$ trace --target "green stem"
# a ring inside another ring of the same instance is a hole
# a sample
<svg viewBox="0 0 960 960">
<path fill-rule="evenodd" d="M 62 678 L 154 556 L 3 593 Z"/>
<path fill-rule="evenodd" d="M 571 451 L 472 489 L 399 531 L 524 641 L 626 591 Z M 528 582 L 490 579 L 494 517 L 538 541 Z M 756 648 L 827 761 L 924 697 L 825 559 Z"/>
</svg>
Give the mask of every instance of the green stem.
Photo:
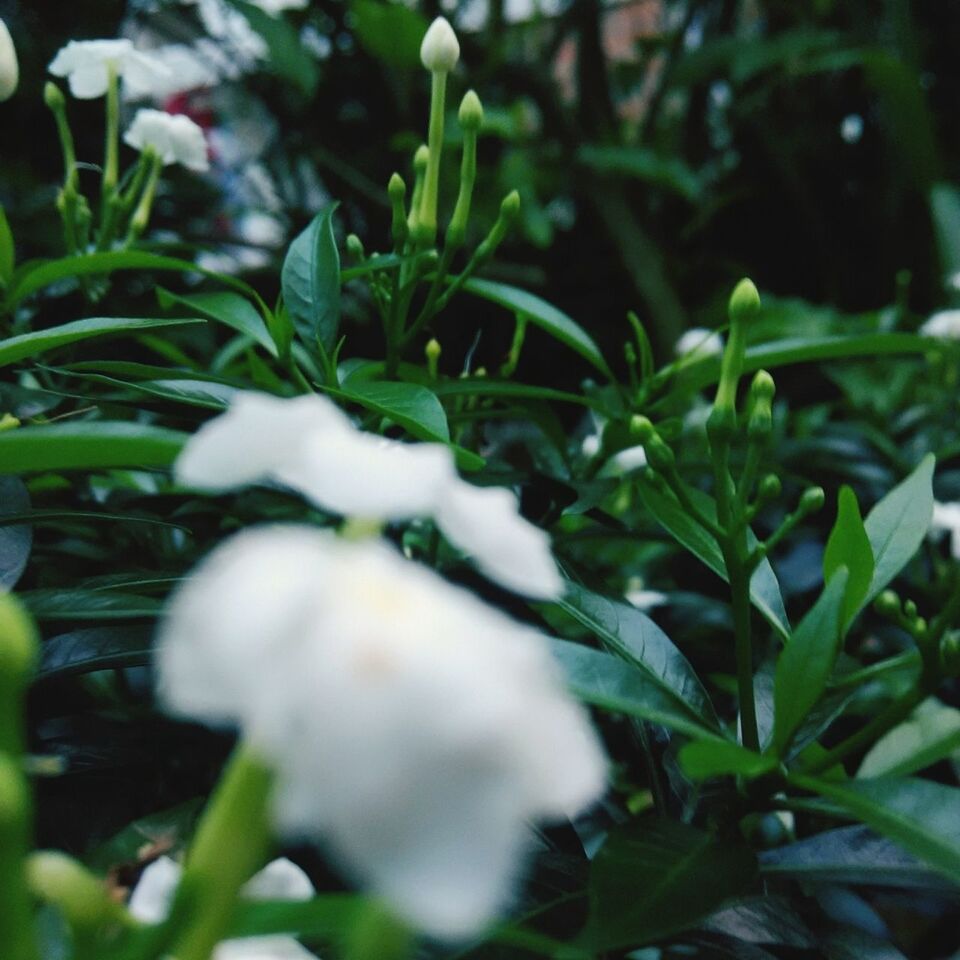
<svg viewBox="0 0 960 960">
<path fill-rule="evenodd" d="M 145 230 L 148 223 L 163 162 L 162 158 L 154 153 L 150 158 L 151 164 L 144 188 L 136 208 L 131 218 L 126 239 L 124 243 L 125 248 L 131 246 Z"/>
<path fill-rule="evenodd" d="M 105 156 L 101 187 L 102 204 L 103 204 L 102 214 L 105 219 L 110 200 L 116 191 L 118 180 L 119 114 L 119 84 L 116 67 L 112 63 L 108 67 L 108 82 L 106 94 L 106 117 Z"/>
<path fill-rule="evenodd" d="M 239 891 L 266 859 L 270 844 L 270 832 L 267 815 L 268 803 L 273 783 L 272 772 L 242 744 L 237 747 L 213 795 L 197 830 L 170 916 L 171 941 L 167 953 L 177 960 L 209 960 L 214 948 L 227 935 Z"/>
<path fill-rule="evenodd" d="M 33 911 L 28 890 L 25 867 L 32 830 L 31 802 L 28 784 L 24 775 L 20 758 L 0 752 L 0 938 L 4 960 L 39 960 L 33 925 Z"/>
<path fill-rule="evenodd" d="M 365 904 L 347 938 L 343 951 L 345 960 L 404 960 L 413 954 L 414 938 L 409 928 L 395 917 L 377 902 L 371 901 Z"/>
<path fill-rule="evenodd" d="M 417 242 L 423 246 L 430 246 L 435 242 L 437 227 L 437 215 L 440 162 L 443 143 L 445 100 L 447 73 L 443 71 L 434 71 L 431 76 L 431 102 L 428 135 L 428 145 L 429 153 L 417 226 Z"/>
</svg>

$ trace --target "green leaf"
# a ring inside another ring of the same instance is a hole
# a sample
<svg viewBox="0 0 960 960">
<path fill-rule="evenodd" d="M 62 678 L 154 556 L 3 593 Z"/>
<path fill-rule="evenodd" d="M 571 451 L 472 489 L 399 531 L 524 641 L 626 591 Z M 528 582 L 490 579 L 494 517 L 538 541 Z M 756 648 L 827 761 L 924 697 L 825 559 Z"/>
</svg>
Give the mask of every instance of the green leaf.
<svg viewBox="0 0 960 960">
<path fill-rule="evenodd" d="M 9 286 L 14 274 L 15 252 L 14 240 L 4 208 L 0 204 L 0 286 Z"/>
<path fill-rule="evenodd" d="M 150 662 L 152 626 L 117 626 L 82 628 L 44 640 L 37 680 L 43 680 L 101 670 L 144 665 Z"/>
<path fill-rule="evenodd" d="M 783 757 L 792 737 L 824 694 L 840 648 L 842 618 L 847 592 L 848 575 L 845 568 L 840 567 L 832 575 L 818 600 L 795 629 L 781 654 L 777 663 L 774 685 L 775 717 L 774 721 L 773 746 L 777 755 Z"/>
<path fill-rule="evenodd" d="M 23 334 L 0 341 L 0 366 L 5 366 L 62 346 L 96 337 L 124 334 L 137 334 L 144 331 L 167 327 L 203 323 L 202 319 L 104 318 L 91 318 L 71 322 L 44 330 Z"/>
<path fill-rule="evenodd" d="M 910 475 L 875 505 L 865 520 L 865 529 L 870 542 L 875 560 L 875 569 L 864 603 L 868 603 L 884 589 L 912 558 L 924 541 L 931 521 L 934 502 L 932 484 L 935 461 L 933 454 L 927 454 Z"/>
<path fill-rule="evenodd" d="M 694 741 L 684 745 L 679 752 L 678 757 L 682 769 L 691 780 L 699 781 L 722 775 L 738 775 L 751 779 L 776 769 L 778 763 L 776 757 L 769 755 L 765 756 L 731 742 L 725 743 L 717 743 L 704 741 Z"/>
<path fill-rule="evenodd" d="M 552 653 L 563 669 L 570 689 L 580 700 L 608 711 L 622 713 L 665 726 L 696 739 L 706 739 L 719 743 L 727 743 L 716 731 L 706 726 L 697 711 L 675 692 L 653 677 L 649 671 L 642 670 L 620 658 L 577 643 L 554 639 L 550 641 Z"/>
<path fill-rule="evenodd" d="M 119 467 L 138 468 L 169 467 L 187 439 L 187 434 L 167 429 L 129 422 L 89 421 L 17 428 L 0 433 L 0 472 L 18 474 L 54 470 L 90 469 Z"/>
<path fill-rule="evenodd" d="M 645 477 L 638 476 L 636 482 L 642 500 L 654 518 L 679 542 L 724 580 L 728 579 L 722 553 L 714 538 L 692 519 L 672 496 L 661 491 Z M 778 581 L 769 561 L 764 559 L 752 575 L 750 585 L 750 597 L 753 604 L 777 632 L 785 639 L 789 637 L 790 630 Z M 716 505 L 712 498 L 695 488 L 688 488 L 687 493 L 698 508 L 712 520 L 716 520 Z M 756 537 L 748 529 L 748 546 L 750 550 L 757 545 Z"/>
<path fill-rule="evenodd" d="M 823 563 L 824 582 L 829 583 L 841 566 L 847 569 L 846 590 L 844 598 L 842 624 L 846 628 L 862 607 L 869 590 L 874 572 L 874 560 L 873 551 L 861 517 L 856 495 L 851 487 L 844 485 L 839 491 L 837 517 L 825 548 Z"/>
<path fill-rule="evenodd" d="M 163 606 L 162 601 L 155 598 L 133 595 L 121 591 L 39 589 L 19 592 L 18 596 L 37 620 L 86 620 L 152 618 L 159 614 Z"/>
<path fill-rule="evenodd" d="M 194 314 L 205 317 L 225 325 L 236 331 L 249 337 L 274 357 L 278 357 L 278 351 L 262 317 L 248 299 L 234 292 L 218 292 L 202 293 L 185 296 L 177 294 L 163 288 L 157 288 L 158 301 L 162 309 L 169 310 L 173 305 L 178 304 L 185 307 Z"/>
<path fill-rule="evenodd" d="M 815 792 L 830 800 L 878 832 L 890 838 L 951 879 L 954 884 L 960 884 L 960 789 L 921 779 L 886 778 L 848 781 L 841 785 L 801 775 L 790 775 L 789 779 L 798 787 Z"/>
<path fill-rule="evenodd" d="M 675 156 L 665 156 L 651 149 L 633 146 L 612 146 L 592 144 L 584 144 L 577 152 L 577 160 L 582 165 L 596 171 L 623 175 L 670 190 L 691 201 L 696 201 L 702 193 L 703 182 L 696 172 Z"/>
<path fill-rule="evenodd" d="M 281 278 L 284 302 L 300 338 L 311 352 L 315 354 L 318 341 L 327 355 L 332 351 L 336 342 L 340 319 L 340 263 L 332 226 L 332 216 L 338 206 L 334 203 L 318 214 L 307 228 L 292 241 L 283 264 Z"/>
<path fill-rule="evenodd" d="M 354 32 L 362 47 L 374 57 L 393 66 L 405 68 L 420 68 L 420 45 L 428 26 L 426 19 L 415 11 L 399 3 L 385 3 L 374 0 L 351 0 L 350 5 L 354 21 Z"/>
<path fill-rule="evenodd" d="M 596 953 L 643 945 L 688 928 L 731 898 L 748 891 L 758 870 L 754 854 L 745 844 L 722 838 L 677 821 L 662 820 L 632 824 L 611 832 L 592 863 L 589 884 L 591 911 L 584 942 Z"/>
<path fill-rule="evenodd" d="M 302 902 L 278 901 L 263 901 L 257 902 L 239 901 L 229 933 L 230 938 L 242 938 L 283 934 L 327 941 L 340 939 L 355 928 L 358 919 L 363 913 L 366 902 L 362 897 L 353 894 L 334 893 L 324 894 Z"/>
<path fill-rule="evenodd" d="M 873 745 L 864 758 L 856 774 L 858 779 L 892 776 L 908 776 L 960 751 L 960 711 L 944 704 L 935 697 L 931 697 L 918 706 L 912 715 L 904 722 L 891 730 Z"/>
<path fill-rule="evenodd" d="M 4 524 L 0 529 L 0 591 L 7 591 L 13 589 L 25 569 L 32 548 L 33 534 L 32 527 L 27 523 Z M 0 475 L 0 521 L 6 521 L 11 517 L 24 514 L 30 510 L 31 503 L 29 494 L 24 484 L 18 477 Z"/>
<path fill-rule="evenodd" d="M 559 606 L 596 636 L 607 648 L 647 674 L 655 684 L 663 686 L 667 692 L 677 696 L 695 710 L 700 720 L 708 726 L 720 727 L 709 696 L 691 665 L 657 624 L 635 607 L 614 601 L 592 592 L 573 582 L 567 582 L 564 596 L 557 602 Z"/>
<path fill-rule="evenodd" d="M 473 278 L 464 283 L 463 290 L 467 292 L 496 303 L 518 314 L 526 316 L 528 320 L 576 352 L 607 377 L 613 376 L 597 345 L 587 332 L 570 317 L 540 297 L 512 286 L 487 280 Z"/>
<path fill-rule="evenodd" d="M 11 311 L 15 305 L 32 294 L 56 282 L 81 276 L 106 274 L 120 270 L 147 270 L 170 271 L 181 273 L 196 273 L 215 278 L 224 285 L 232 288 L 259 302 L 259 298 L 255 290 L 243 281 L 231 276 L 204 269 L 190 261 L 143 251 L 110 251 L 78 255 L 52 260 L 28 261 L 15 270 L 14 282 L 6 300 L 6 308 Z"/>
</svg>

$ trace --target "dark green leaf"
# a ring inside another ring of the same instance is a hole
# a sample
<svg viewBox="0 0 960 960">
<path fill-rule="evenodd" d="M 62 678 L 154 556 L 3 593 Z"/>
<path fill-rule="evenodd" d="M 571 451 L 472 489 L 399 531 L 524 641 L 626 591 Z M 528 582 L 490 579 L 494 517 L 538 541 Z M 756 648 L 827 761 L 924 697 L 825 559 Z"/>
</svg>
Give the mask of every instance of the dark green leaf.
<svg viewBox="0 0 960 960">
<path fill-rule="evenodd" d="M 586 144 L 578 148 L 577 161 L 584 166 L 601 173 L 615 173 L 668 189 L 693 202 L 701 195 L 703 185 L 700 177 L 688 166 L 674 155 L 665 156 L 648 148 L 632 146 L 613 146 Z"/>
<path fill-rule="evenodd" d="M 762 755 L 731 742 L 725 743 L 717 743 L 705 741 L 694 741 L 687 744 L 679 751 L 678 758 L 682 769 L 691 780 L 698 781 L 724 775 L 739 775 L 751 779 L 776 769 L 778 763 L 776 757 Z"/>
<path fill-rule="evenodd" d="M 353 929 L 365 906 L 364 898 L 353 894 L 334 893 L 321 895 L 310 900 L 299 902 L 279 901 L 241 902 L 236 912 L 229 936 L 238 938 L 276 934 L 284 934 L 322 940 L 337 940 Z"/>
<path fill-rule="evenodd" d="M 906 776 L 922 770 L 944 758 L 960 752 L 960 711 L 944 704 L 939 699 L 932 697 L 922 703 L 907 720 L 891 730 L 875 743 L 864 758 L 857 772 L 858 779 L 892 776 Z"/>
<path fill-rule="evenodd" d="M 188 296 L 180 295 L 159 287 L 157 293 L 159 304 L 165 310 L 169 310 L 174 304 L 186 307 L 192 314 L 205 317 L 225 325 L 240 333 L 244 334 L 260 345 L 275 358 L 279 353 L 261 315 L 248 299 L 234 292 L 225 291 L 193 294 Z"/>
<path fill-rule="evenodd" d="M 725 564 L 719 547 L 714 538 L 692 519 L 673 497 L 663 492 L 647 479 L 641 476 L 636 479 L 640 495 L 651 514 L 671 535 L 723 579 L 727 579 Z M 782 637 L 789 638 L 790 630 L 778 582 L 769 561 L 764 559 L 751 577 L 750 594 L 752 603 Z M 716 506 L 711 497 L 696 489 L 688 488 L 688 494 L 701 511 L 712 520 L 716 520 Z M 748 546 L 752 549 L 757 543 L 755 536 L 748 530 Z"/>
<path fill-rule="evenodd" d="M 0 526 L 0 590 L 9 591 L 16 585 L 26 566 L 31 550 L 33 539 L 32 527 L 25 522 Z M 31 505 L 30 496 L 22 481 L 18 477 L 0 475 L 0 520 L 29 512 Z"/>
<path fill-rule="evenodd" d="M 0 473 L 20 474 L 50 470 L 66 470 L 120 467 L 145 468 L 170 466 L 187 439 L 187 434 L 162 428 L 126 422 L 90 421 L 18 428 L 0 433 Z"/>
<path fill-rule="evenodd" d="M 582 701 L 605 710 L 622 713 L 665 726 L 696 739 L 707 739 L 713 742 L 726 743 L 715 731 L 705 726 L 697 711 L 678 695 L 652 676 L 650 672 L 638 668 L 618 657 L 592 649 L 581 644 L 553 639 L 551 645 L 554 656 L 564 670 L 569 688 Z"/>
<path fill-rule="evenodd" d="M 293 240 L 284 261 L 281 277 L 284 302 L 300 338 L 311 353 L 315 353 L 317 342 L 329 355 L 336 342 L 340 320 L 340 263 L 332 226 L 332 217 L 338 205 L 332 204 L 316 216 L 309 226 Z"/>
<path fill-rule="evenodd" d="M 843 602 L 842 625 L 848 626 L 865 601 L 874 573 L 874 560 L 873 551 L 861 517 L 856 495 L 850 487 L 845 485 L 839 490 L 837 517 L 826 545 L 823 563 L 824 582 L 829 583 L 841 566 L 847 570 L 846 589 Z"/>
<path fill-rule="evenodd" d="M 719 725 L 712 703 L 692 666 L 655 622 L 633 606 L 611 600 L 568 581 L 564 595 L 557 604 L 595 635 L 606 647 L 649 675 L 652 681 L 683 701 L 696 711 L 701 721 L 712 728 Z"/>
<path fill-rule="evenodd" d="M 9 338 L 0 342 L 0 367 L 68 344 L 96 337 L 124 334 L 136 334 L 153 329 L 205 322 L 199 319 L 104 318 L 93 318 L 75 321 L 58 326 Z"/>
<path fill-rule="evenodd" d="M 848 575 L 845 568 L 841 567 L 833 574 L 818 600 L 796 628 L 781 654 L 777 663 L 774 688 L 775 718 L 774 723 L 773 746 L 777 756 L 783 756 L 794 734 L 823 695 L 839 652 L 842 621 Z"/>
<path fill-rule="evenodd" d="M 881 592 L 905 566 L 922 544 L 929 528 L 933 510 L 932 481 L 936 458 L 929 453 L 908 477 L 876 504 L 865 519 L 865 528 L 875 557 L 875 569 L 865 602 L 869 602 Z"/>
<path fill-rule="evenodd" d="M 791 775 L 790 779 L 799 787 L 820 794 L 947 876 L 955 884 L 960 884 L 960 789 L 925 780 L 890 778 L 847 781 L 841 785 L 801 775 Z"/>
<path fill-rule="evenodd" d="M 645 944 L 690 927 L 727 900 L 748 890 L 758 869 L 754 855 L 745 844 L 729 841 L 674 820 L 637 823 L 615 831 L 609 836 L 593 861 L 590 878 L 591 914 L 585 941 L 596 952 Z"/>
<path fill-rule="evenodd" d="M 38 589 L 38 590 L 23 591 L 18 594 L 34 617 L 39 620 L 86 620 L 151 618 L 156 616 L 162 608 L 162 601 L 154 598 L 134 595 L 119 591 Z"/>
<path fill-rule="evenodd" d="M 467 281 L 463 287 L 464 291 L 496 303 L 515 313 L 524 315 L 531 322 L 579 354 L 607 377 L 612 375 L 596 343 L 584 329 L 571 318 L 540 297 L 515 287 L 491 281 L 473 278 Z"/>
<path fill-rule="evenodd" d="M 397 67 L 420 68 L 420 45 L 428 26 L 427 20 L 418 13 L 402 4 L 377 2 L 377 0 L 351 0 L 350 5 L 354 19 L 354 31 L 362 47 L 375 58 Z"/>
<path fill-rule="evenodd" d="M 137 626 L 112 626 L 79 629 L 52 637 L 43 643 L 37 680 L 41 680 L 105 669 L 143 665 L 149 663 L 152 628 Z"/>
</svg>

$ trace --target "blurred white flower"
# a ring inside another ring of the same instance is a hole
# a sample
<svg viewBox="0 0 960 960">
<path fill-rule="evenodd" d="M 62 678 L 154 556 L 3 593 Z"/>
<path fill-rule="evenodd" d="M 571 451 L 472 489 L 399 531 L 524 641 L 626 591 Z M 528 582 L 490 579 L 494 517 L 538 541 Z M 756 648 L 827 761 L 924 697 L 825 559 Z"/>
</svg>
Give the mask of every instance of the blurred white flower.
<svg viewBox="0 0 960 960">
<path fill-rule="evenodd" d="M 144 870 L 130 898 L 129 910 L 134 919 L 151 924 L 161 923 L 168 916 L 176 888 L 182 876 L 182 867 L 169 857 L 161 857 Z M 244 888 L 241 895 L 248 899 L 303 901 L 311 899 L 315 892 L 310 880 L 302 870 L 284 857 L 273 861 L 251 879 Z M 224 941 L 216 947 L 211 960 L 316 960 L 315 956 L 290 936 L 263 936 Z"/>
<path fill-rule="evenodd" d="M 721 337 L 717 332 L 702 328 L 690 328 L 677 341 L 675 347 L 675 354 L 679 357 L 691 355 L 698 359 L 711 356 L 719 356 L 723 351 L 724 345 Z"/>
<path fill-rule="evenodd" d="M 207 422 L 187 443 L 174 465 L 178 483 L 215 492 L 255 483 L 276 482 L 297 491 L 323 509 L 343 515 L 395 521 L 432 516 L 449 542 L 468 555 L 486 575 L 512 590 L 547 600 L 562 593 L 562 580 L 551 554 L 548 535 L 521 516 L 515 495 L 505 489 L 476 487 L 458 478 L 450 449 L 440 444 L 407 444 L 360 431 L 331 401 L 316 394 L 289 400 L 256 393 L 240 393 L 226 413 Z"/>
<path fill-rule="evenodd" d="M 13 95 L 17 88 L 19 80 L 19 66 L 15 47 L 8 28 L 2 18 L 0 18 L 0 102 L 7 100 Z"/>
<path fill-rule="evenodd" d="M 945 340 L 953 340 L 960 339 L 960 309 L 952 309 L 934 313 L 918 330 L 922 335 Z"/>
<path fill-rule="evenodd" d="M 460 48 L 456 35 L 448 20 L 441 16 L 433 21 L 423 37 L 420 50 L 421 60 L 425 68 L 433 72 L 440 72 L 447 73 L 453 70 L 459 60 Z"/>
<path fill-rule="evenodd" d="M 55 76 L 68 78 L 71 93 L 79 99 L 90 99 L 102 96 L 107 92 L 110 70 L 138 90 L 150 89 L 155 83 L 162 83 L 169 79 L 170 70 L 162 63 L 148 54 L 136 50 L 129 39 L 106 39 L 108 40 L 69 41 L 57 54 L 47 69 Z"/>
<path fill-rule="evenodd" d="M 645 612 L 655 607 L 665 604 L 669 600 L 668 595 L 660 591 L 646 589 L 643 578 L 634 576 L 629 578 L 626 585 L 625 598 L 631 605 Z"/>
<path fill-rule="evenodd" d="M 605 757 L 584 710 L 566 694 L 561 674 L 541 633 L 514 621 L 379 541 L 350 542 L 324 531 L 300 527 L 266 527 L 243 532 L 217 549 L 173 595 L 156 646 L 159 697 L 178 715 L 238 722 L 251 747 L 277 771 L 274 818 L 285 836 L 320 839 L 344 868 L 411 922 L 434 935 L 453 937 L 474 934 L 508 903 L 530 836 L 529 821 L 573 816 L 602 795 L 606 773 Z"/>
<path fill-rule="evenodd" d="M 254 5 L 272 16 L 279 16 L 279 14 L 287 10 L 294 10 L 305 9 L 309 4 L 309 0 L 249 0 Z"/>
<path fill-rule="evenodd" d="M 261 34 L 254 30 L 242 12 L 222 0 L 180 0 L 186 5 L 195 5 L 204 28 L 209 35 L 225 47 L 228 54 L 236 63 L 238 73 L 252 69 L 258 61 L 266 59 L 269 55 L 269 47 Z"/>
<path fill-rule="evenodd" d="M 955 559 L 960 559 L 960 502 L 942 503 L 935 501 L 931 522 L 930 532 L 931 536 L 936 537 L 945 532 L 950 533 L 950 546 L 951 554 Z"/>
<path fill-rule="evenodd" d="M 202 129 L 192 120 L 186 116 L 147 108 L 137 110 L 133 121 L 123 137 L 125 143 L 141 151 L 148 147 L 153 148 L 166 164 L 179 163 L 191 170 L 201 172 L 209 169 L 206 141 Z"/>
<path fill-rule="evenodd" d="M 219 82 L 219 74 L 208 61 L 194 48 L 186 44 L 171 44 L 150 49 L 148 56 L 158 63 L 162 64 L 166 71 L 165 75 L 144 83 L 139 75 L 127 76 L 124 85 L 124 97 L 128 100 L 152 99 L 160 103 L 169 97 L 182 92 L 213 87 Z"/>
</svg>

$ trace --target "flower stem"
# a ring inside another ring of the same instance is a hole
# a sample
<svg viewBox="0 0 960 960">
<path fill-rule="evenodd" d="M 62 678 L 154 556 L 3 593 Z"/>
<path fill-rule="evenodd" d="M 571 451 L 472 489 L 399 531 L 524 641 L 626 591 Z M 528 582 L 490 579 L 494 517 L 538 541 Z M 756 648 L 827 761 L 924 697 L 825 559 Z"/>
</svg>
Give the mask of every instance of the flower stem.
<svg viewBox="0 0 960 960">
<path fill-rule="evenodd" d="M 116 191 L 118 180 L 119 105 L 119 84 L 116 67 L 112 63 L 108 68 L 108 82 L 106 94 L 106 124 L 104 165 L 101 186 L 101 192 L 103 209 L 101 214 L 105 217 L 111 199 Z"/>
<path fill-rule="evenodd" d="M 266 859 L 270 842 L 267 808 L 273 782 L 272 772 L 244 745 L 240 743 L 231 759 L 213 795 L 197 830 L 171 912 L 169 928 L 172 934 L 168 953 L 177 960 L 209 960 L 214 948 L 227 933 L 239 891 Z"/>
<path fill-rule="evenodd" d="M 428 135 L 428 144 L 429 154 L 425 176 L 415 240 L 422 246 L 431 246 L 435 241 L 437 229 L 437 215 L 440 162 L 443 144 L 445 97 L 447 81 L 447 72 L 436 70 L 432 72 L 431 101 Z"/>
<path fill-rule="evenodd" d="M 345 960 L 404 960 L 412 955 L 413 936 L 409 928 L 374 900 L 365 904 L 348 936 L 344 951 Z"/>
</svg>

